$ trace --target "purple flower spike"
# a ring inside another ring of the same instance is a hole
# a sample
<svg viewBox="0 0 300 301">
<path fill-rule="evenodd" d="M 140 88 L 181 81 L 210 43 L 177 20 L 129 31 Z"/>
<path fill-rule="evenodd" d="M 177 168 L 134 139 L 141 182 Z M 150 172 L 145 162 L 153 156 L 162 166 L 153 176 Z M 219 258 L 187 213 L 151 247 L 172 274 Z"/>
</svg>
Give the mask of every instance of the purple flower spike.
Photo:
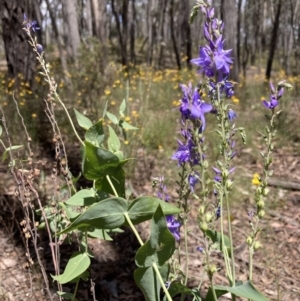
<svg viewBox="0 0 300 301">
<path fill-rule="evenodd" d="M 173 235 L 176 241 L 179 241 L 180 239 L 180 231 L 181 223 L 177 220 L 171 215 L 167 215 L 166 218 L 167 226 L 169 230 Z"/>
</svg>

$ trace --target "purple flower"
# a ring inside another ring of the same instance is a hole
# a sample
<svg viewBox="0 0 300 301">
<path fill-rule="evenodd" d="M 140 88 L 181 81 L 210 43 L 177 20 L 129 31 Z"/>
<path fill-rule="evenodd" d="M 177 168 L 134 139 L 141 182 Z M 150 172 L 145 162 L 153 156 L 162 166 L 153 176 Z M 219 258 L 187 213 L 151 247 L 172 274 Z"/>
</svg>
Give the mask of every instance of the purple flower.
<svg viewBox="0 0 300 301">
<path fill-rule="evenodd" d="M 209 42 L 209 46 L 200 47 L 199 57 L 191 60 L 191 63 L 196 65 L 200 67 L 199 73 L 203 73 L 208 77 L 214 77 L 215 71 L 219 71 L 223 75 L 227 76 L 230 72 L 230 66 L 233 62 L 231 58 L 231 54 L 232 50 L 224 50 L 223 47 L 222 35 L 220 35 L 215 42 L 211 39 Z"/>
<path fill-rule="evenodd" d="M 229 109 L 228 114 L 228 118 L 231 122 L 232 121 L 236 118 L 237 118 L 237 114 L 231 109 Z"/>
<path fill-rule="evenodd" d="M 190 188 L 190 189 L 194 194 L 194 189 L 195 185 L 199 182 L 199 178 L 197 177 L 200 175 L 196 172 L 193 174 L 189 174 L 188 177 L 188 181 Z"/>
<path fill-rule="evenodd" d="M 199 246 L 199 247 L 196 248 L 196 250 L 202 253 L 204 253 L 204 248 Z"/>
<path fill-rule="evenodd" d="M 166 218 L 167 226 L 169 230 L 173 235 L 174 236 L 176 241 L 179 241 L 180 239 L 180 231 L 181 223 L 177 220 L 175 219 L 173 215 L 167 215 Z"/>
<path fill-rule="evenodd" d="M 36 47 L 39 54 L 41 54 L 43 51 L 43 46 L 39 44 L 37 44 Z"/>
<path fill-rule="evenodd" d="M 179 146 L 177 150 L 173 155 L 172 158 L 173 160 L 177 160 L 179 165 L 188 162 L 192 163 L 194 165 L 199 163 L 199 158 L 198 160 L 194 147 L 195 149 L 195 146 L 193 142 L 189 139 L 186 144 L 184 144 L 179 140 L 178 139 Z"/>
<path fill-rule="evenodd" d="M 218 169 L 214 167 L 211 168 L 214 170 L 215 174 L 214 180 L 217 182 L 220 182 L 221 184 L 223 177 L 222 172 Z M 228 172 L 228 174 L 231 174 L 236 168 L 237 167 L 232 167 Z"/>
<path fill-rule="evenodd" d="M 265 101 L 264 99 L 263 104 L 266 108 L 273 110 L 276 106 L 277 106 L 279 102 L 278 101 L 274 95 L 271 95 L 270 100 L 269 102 Z"/>
<path fill-rule="evenodd" d="M 28 19 L 26 14 L 24 12 L 23 19 L 24 17 L 23 23 L 29 31 L 30 29 L 34 32 L 35 32 L 40 29 L 38 26 L 38 25 L 37 21 L 33 20 L 35 21 L 32 21 Z"/>
<path fill-rule="evenodd" d="M 215 173 L 214 181 L 215 180 L 217 182 L 221 183 L 222 181 L 222 175 L 221 177 L 222 172 L 218 169 L 214 167 L 212 167 Z"/>
<path fill-rule="evenodd" d="M 272 110 L 279 104 L 279 100 L 282 96 L 284 92 L 284 87 L 280 86 L 280 84 L 278 84 L 277 90 L 275 89 L 273 84 L 271 82 L 270 84 L 270 88 L 271 92 L 270 101 L 267 102 L 266 100 L 263 101 L 263 105 L 267 108 Z"/>
<path fill-rule="evenodd" d="M 208 104 L 201 100 L 200 94 L 196 88 L 195 88 L 193 92 L 192 85 L 187 86 L 182 84 L 180 86 L 182 90 L 184 95 L 182 99 L 181 100 L 180 110 L 183 119 L 197 119 L 201 120 L 202 125 L 200 130 L 204 131 L 205 127 L 206 127 L 205 114 L 212 111 L 213 107 L 211 104 Z"/>
<path fill-rule="evenodd" d="M 223 44 L 222 37 L 221 35 L 216 42 L 216 50 L 214 53 L 214 60 L 216 68 L 216 69 L 225 75 L 228 75 L 230 72 L 230 64 L 234 63 L 233 62 L 231 58 L 231 55 L 232 49 L 228 50 L 224 50 L 223 48 Z"/>
<path fill-rule="evenodd" d="M 200 47 L 199 53 L 199 57 L 191 60 L 191 63 L 196 65 L 200 67 L 199 73 L 203 73 L 208 77 L 213 77 L 214 75 L 214 71 L 212 58 L 212 54 L 211 49 L 207 46 L 203 46 L 205 47 Z"/>
<path fill-rule="evenodd" d="M 220 206 L 218 206 L 215 215 L 216 213 L 216 219 L 219 219 L 221 215 L 221 210 Z"/>
</svg>

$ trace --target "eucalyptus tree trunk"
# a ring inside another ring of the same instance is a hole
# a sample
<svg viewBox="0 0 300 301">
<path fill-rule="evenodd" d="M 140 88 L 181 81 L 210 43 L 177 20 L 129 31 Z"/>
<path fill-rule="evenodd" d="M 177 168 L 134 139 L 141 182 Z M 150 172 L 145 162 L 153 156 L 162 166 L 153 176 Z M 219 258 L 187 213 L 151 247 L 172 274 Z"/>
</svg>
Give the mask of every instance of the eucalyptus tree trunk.
<svg viewBox="0 0 300 301">
<path fill-rule="evenodd" d="M 54 13 L 49 0 L 46 0 L 47 7 L 51 21 L 51 23 L 53 30 L 59 53 L 62 67 L 65 72 L 64 71 L 66 81 L 69 82 L 69 78 L 67 77 L 68 69 L 66 58 L 65 54 L 63 50 L 63 47 L 61 39 L 56 22 L 55 14 Z"/>
<path fill-rule="evenodd" d="M 271 76 L 272 66 L 276 48 L 280 19 L 282 4 L 282 0 L 278 0 L 274 22 L 271 39 L 269 46 L 269 54 L 267 63 L 266 74 L 266 79 L 269 80 Z"/>
<path fill-rule="evenodd" d="M 127 51 L 127 20 L 128 0 L 123 0 L 123 5 L 121 15 L 120 13 L 116 6 L 115 0 L 111 0 L 111 4 L 112 12 L 115 18 L 116 25 L 118 36 L 119 45 L 119 49 L 121 57 L 121 61 L 123 66 L 127 66 L 128 64 Z M 122 25 L 121 27 L 120 16 L 121 16 L 122 21 Z"/>
<path fill-rule="evenodd" d="M 165 18 L 166 14 L 166 11 L 168 0 L 162 0 L 161 7 L 162 7 L 160 17 L 159 27 L 158 32 L 159 36 L 158 40 L 159 44 L 158 66 L 161 67 L 162 67 L 163 63 L 164 52 L 166 45 L 165 26 L 165 22 L 166 22 Z"/>
<path fill-rule="evenodd" d="M 173 45 L 173 49 L 174 49 L 177 66 L 179 70 L 181 69 L 181 65 L 180 56 L 178 48 L 176 36 L 175 32 L 174 19 L 174 0 L 171 0 L 170 3 L 170 23 L 171 37 Z"/>
<path fill-rule="evenodd" d="M 62 2 L 66 18 L 66 20 L 68 27 L 68 42 L 71 47 L 72 51 L 72 56 L 75 62 L 76 62 L 78 51 L 78 49 L 80 45 L 80 38 L 78 22 L 76 7 L 76 5 L 77 1 L 71 0 L 62 0 Z"/>
<path fill-rule="evenodd" d="M 131 63 L 135 64 L 135 37 L 136 19 L 136 15 L 135 0 L 131 0 L 131 13 L 130 30 L 130 57 Z"/>
<path fill-rule="evenodd" d="M 289 29 L 287 34 L 286 35 L 286 40 L 284 59 L 284 67 L 286 74 L 290 74 L 291 73 L 290 60 L 294 46 L 295 35 L 295 31 L 294 26 L 295 28 L 295 22 L 298 11 L 299 5 L 300 0 L 290 1 L 290 7 L 289 5 L 290 11 L 290 23 L 288 27 Z"/>
<path fill-rule="evenodd" d="M 2 35 L 4 43 L 5 52 L 8 69 L 8 76 L 12 78 L 17 78 L 18 73 L 19 74 L 23 75 L 24 80 L 28 82 L 32 88 L 34 82 L 34 78 L 36 73 L 36 56 L 28 42 L 27 36 L 23 28 L 24 13 L 26 13 L 28 19 L 32 20 L 36 20 L 36 12 L 32 0 L 21 1 L 17 0 L 0 0 L 0 16 L 2 24 Z"/>
<path fill-rule="evenodd" d="M 181 6 L 180 11 L 182 15 L 181 32 L 182 45 L 184 46 L 185 50 L 186 57 L 186 61 L 188 69 L 191 69 L 192 65 L 191 66 L 190 62 L 192 58 L 192 47 L 191 28 L 189 22 L 190 9 L 189 2 L 188 0 L 186 4 L 183 0 L 180 4 Z"/>
<path fill-rule="evenodd" d="M 222 0 L 221 4 L 222 20 L 224 21 L 225 25 L 224 32 L 225 44 L 225 48 L 230 49 L 232 49 L 232 56 L 234 60 L 233 68 L 232 69 L 230 73 L 231 80 L 232 79 L 236 81 L 238 80 L 238 61 L 236 60 L 237 54 L 237 15 L 236 0 Z"/>
</svg>

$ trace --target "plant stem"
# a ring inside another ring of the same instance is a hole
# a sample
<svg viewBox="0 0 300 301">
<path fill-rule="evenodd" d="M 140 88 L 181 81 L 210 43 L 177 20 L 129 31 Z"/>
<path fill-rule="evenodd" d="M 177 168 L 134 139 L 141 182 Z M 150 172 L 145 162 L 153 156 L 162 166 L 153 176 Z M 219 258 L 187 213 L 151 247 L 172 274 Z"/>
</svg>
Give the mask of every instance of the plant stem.
<svg viewBox="0 0 300 301">
<path fill-rule="evenodd" d="M 161 287 L 162 287 L 168 301 L 172 301 L 172 299 L 169 293 L 169 291 L 168 291 L 162 278 L 156 263 L 153 263 L 152 266 L 155 271 L 161 285 Z"/>
<path fill-rule="evenodd" d="M 234 251 L 233 240 L 231 224 L 230 210 L 230 206 L 228 197 L 228 193 L 225 187 L 225 196 L 227 211 L 228 229 L 229 238 L 230 242 L 231 254 L 232 272 L 232 286 L 235 286 L 235 268 Z M 232 296 L 234 296 L 233 299 L 234 300 L 235 300 L 235 296 L 233 294 Z"/>
<path fill-rule="evenodd" d="M 80 278 L 79 278 L 76 283 L 76 285 L 74 293 L 72 298 L 71 301 L 74 301 L 76 299 L 76 295 L 78 290 Z"/>
<path fill-rule="evenodd" d="M 144 244 L 141 238 L 136 229 L 132 223 L 128 214 L 128 212 L 125 212 L 124 214 L 125 218 L 133 232 L 138 240 L 141 246 L 145 245 Z"/>
<path fill-rule="evenodd" d="M 110 177 L 108 176 L 110 175 L 106 175 L 106 178 L 108 181 L 116 197 L 118 197 L 118 194 L 112 182 L 111 181 Z"/>
</svg>

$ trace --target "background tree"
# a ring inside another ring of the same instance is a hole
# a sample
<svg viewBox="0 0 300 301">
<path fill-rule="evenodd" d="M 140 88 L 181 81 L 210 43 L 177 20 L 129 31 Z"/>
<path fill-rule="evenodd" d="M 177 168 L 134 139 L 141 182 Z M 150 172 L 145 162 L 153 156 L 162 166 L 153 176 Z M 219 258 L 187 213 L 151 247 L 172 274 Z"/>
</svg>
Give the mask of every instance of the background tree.
<svg viewBox="0 0 300 301">
<path fill-rule="evenodd" d="M 226 25 L 225 28 L 224 33 L 225 45 L 227 49 L 232 49 L 232 57 L 235 58 L 235 63 L 233 64 L 233 68 L 231 71 L 230 76 L 232 80 L 238 81 L 239 74 L 238 73 L 239 68 L 238 64 L 239 60 L 236 60 L 237 54 L 237 13 L 236 0 L 222 0 L 221 5 L 221 18 Z"/>
<path fill-rule="evenodd" d="M 26 13 L 28 19 L 33 20 L 37 19 L 36 7 L 33 2 L 33 0 L 26 0 L 22 1 L 14 0 L 0 0 L 0 15 L 2 27 L 2 33 L 8 70 L 8 76 L 12 78 L 17 78 L 17 74 L 21 74 L 26 81 L 32 86 L 34 82 L 34 78 L 36 71 L 36 62 L 35 55 L 32 50 L 32 47 L 28 44 L 28 40 L 23 28 L 24 13 Z"/>
</svg>

